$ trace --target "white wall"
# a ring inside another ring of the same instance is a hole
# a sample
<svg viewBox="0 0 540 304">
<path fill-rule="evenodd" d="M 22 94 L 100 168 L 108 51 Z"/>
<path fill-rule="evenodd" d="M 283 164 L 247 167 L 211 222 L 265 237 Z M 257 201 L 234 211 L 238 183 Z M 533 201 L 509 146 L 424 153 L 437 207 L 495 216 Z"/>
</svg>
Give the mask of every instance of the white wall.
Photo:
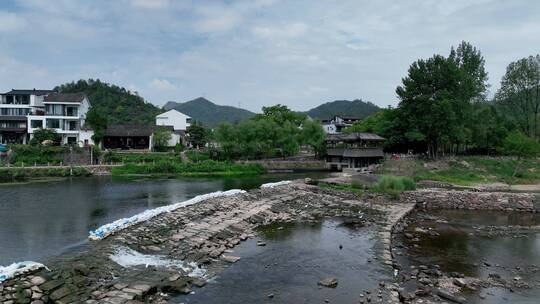
<svg viewBox="0 0 540 304">
<path fill-rule="evenodd" d="M 182 130 L 186 130 L 189 125 L 188 120 L 190 117 L 178 111 L 173 109 L 161 114 L 156 116 L 156 126 L 172 126 L 175 131 Z"/>
</svg>

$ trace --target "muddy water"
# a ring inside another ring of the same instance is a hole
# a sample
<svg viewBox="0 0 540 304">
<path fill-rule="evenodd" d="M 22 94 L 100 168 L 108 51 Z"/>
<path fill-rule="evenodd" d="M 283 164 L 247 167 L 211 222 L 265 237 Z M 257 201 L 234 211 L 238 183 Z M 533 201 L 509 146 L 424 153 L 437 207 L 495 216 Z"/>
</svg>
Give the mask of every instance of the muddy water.
<svg viewBox="0 0 540 304">
<path fill-rule="evenodd" d="M 267 246 L 257 246 L 257 240 L 249 240 L 236 247 L 232 255 L 240 256 L 241 260 L 230 266 L 203 288 L 195 289 L 194 294 L 176 297 L 170 303 L 323 303 L 327 299 L 332 303 L 357 303 L 360 295 L 366 290 L 376 287 L 379 281 L 390 277 L 389 269 L 384 267 L 375 259 L 379 252 L 374 233 L 367 229 L 354 230 L 341 225 L 339 220 L 335 219 L 316 224 L 298 224 L 291 226 L 276 225 L 262 229 L 258 240 L 265 242 Z M 339 280 L 336 288 L 317 287 L 318 280 L 333 276 Z M 273 293 L 273 299 L 267 296 Z"/>
<path fill-rule="evenodd" d="M 75 178 L 36 183 L 0 185 L 0 266 L 23 260 L 42 260 L 50 256 L 78 250 L 85 245 L 88 235 L 88 231 L 120 218 L 131 216 L 148 209 L 186 200 L 198 195 L 216 191 L 236 188 L 249 189 L 258 187 L 263 183 L 307 177 L 318 178 L 326 176 L 326 173 L 292 173 L 230 178 L 194 178 L 129 180 L 106 177 Z"/>
<path fill-rule="evenodd" d="M 536 229 L 530 229 L 540 224 L 540 215 L 530 213 L 445 210 L 446 211 L 430 211 L 430 214 L 419 214 L 419 219 L 406 230 L 419 238 L 417 241 L 405 238 L 401 239 L 408 248 L 406 258 L 401 258 L 403 265 L 440 265 L 442 272 L 459 272 L 471 277 L 487 278 L 489 274 L 498 274 L 503 278 L 510 281 L 517 277 L 531 285 L 531 289 L 514 289 L 513 293 L 509 289 L 495 288 L 490 288 L 469 293 L 464 295 L 471 303 L 540 303 L 540 235 Z M 420 232 L 431 230 L 437 232 L 432 234 Z M 481 300 L 480 295 L 486 298 Z M 509 229 L 509 225 L 515 227 Z M 516 228 L 520 226 L 525 228 Z"/>
</svg>

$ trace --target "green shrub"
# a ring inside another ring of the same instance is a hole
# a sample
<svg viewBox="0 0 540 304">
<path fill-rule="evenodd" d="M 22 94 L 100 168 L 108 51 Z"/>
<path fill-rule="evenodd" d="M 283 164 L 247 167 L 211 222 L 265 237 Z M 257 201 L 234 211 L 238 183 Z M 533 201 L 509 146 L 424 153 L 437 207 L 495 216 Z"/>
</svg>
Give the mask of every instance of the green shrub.
<svg viewBox="0 0 540 304">
<path fill-rule="evenodd" d="M 80 176 L 87 176 L 91 174 L 83 167 L 73 167 L 71 171 L 70 168 L 18 168 L 0 169 L 0 182 L 7 182 L 22 181 L 34 178 L 51 177 L 57 177 Z"/>
<path fill-rule="evenodd" d="M 189 150 L 191 151 L 186 151 L 186 155 L 190 161 L 194 162 L 198 162 L 205 161 L 210 159 L 210 153 L 205 151 L 203 151 L 205 152 Z"/>
<path fill-rule="evenodd" d="M 372 189 L 377 192 L 382 193 L 390 194 L 396 196 L 400 194 L 401 192 L 415 190 L 416 188 L 416 184 L 413 179 L 408 177 L 398 176 L 391 176 L 385 175 L 380 178 L 378 182 Z"/>
<path fill-rule="evenodd" d="M 260 174 L 264 172 L 264 169 L 259 165 L 246 165 L 236 164 L 229 162 L 220 162 L 211 160 L 207 160 L 196 163 L 184 163 L 164 161 L 142 164 L 129 164 L 119 167 L 113 168 L 112 173 L 114 175 L 146 174 L 165 175 L 183 175 L 187 176 L 192 175 L 230 175 L 253 174 Z"/>
<path fill-rule="evenodd" d="M 39 145 L 35 146 L 29 145 L 14 145 L 10 147 L 14 152 L 10 162 L 16 165 L 20 165 L 24 163 L 26 165 L 31 165 L 36 164 L 40 165 L 49 164 L 60 164 L 63 160 L 63 154 L 69 151 L 69 147 L 63 146 L 43 146 Z"/>
</svg>

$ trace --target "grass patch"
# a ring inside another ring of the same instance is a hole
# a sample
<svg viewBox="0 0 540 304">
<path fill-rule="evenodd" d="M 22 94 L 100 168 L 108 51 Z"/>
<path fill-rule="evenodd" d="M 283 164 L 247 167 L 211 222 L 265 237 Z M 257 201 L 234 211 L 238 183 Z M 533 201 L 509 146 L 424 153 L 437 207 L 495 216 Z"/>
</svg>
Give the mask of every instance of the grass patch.
<svg viewBox="0 0 540 304">
<path fill-rule="evenodd" d="M 246 165 L 236 164 L 229 162 L 221 162 L 208 160 L 196 163 L 184 163 L 163 161 L 154 163 L 142 164 L 127 164 L 123 166 L 114 168 L 112 170 L 112 175 L 120 176 L 121 175 L 155 175 L 159 176 L 168 175 L 191 176 L 220 176 L 243 175 L 251 175 L 262 174 L 265 170 L 259 165 Z"/>
<path fill-rule="evenodd" d="M 447 168 L 436 170 L 420 170 L 415 176 L 415 180 L 431 180 L 451 183 L 458 185 L 468 186 L 480 183 L 502 182 L 510 184 L 525 184 L 536 183 L 540 181 L 540 163 L 535 159 L 525 159 L 521 160 L 474 157 L 466 157 L 453 161 L 449 161 Z"/>
<path fill-rule="evenodd" d="M 360 195 L 364 192 L 364 188 L 361 184 L 357 182 L 354 182 L 350 184 L 336 184 L 324 183 L 320 183 L 317 185 L 323 188 L 341 191 L 345 191 L 354 193 Z"/>
<path fill-rule="evenodd" d="M 374 191 L 379 193 L 388 194 L 395 197 L 399 196 L 400 193 L 406 191 L 411 191 L 416 189 L 416 184 L 414 180 L 409 177 L 399 176 L 395 176 L 383 175 L 379 180 L 376 185 L 371 188 Z"/>
<path fill-rule="evenodd" d="M 205 151 L 197 151 L 189 150 L 191 151 L 186 151 L 186 155 L 189 160 L 193 162 L 199 162 L 203 161 L 210 160 L 210 153 Z"/>
<path fill-rule="evenodd" d="M 119 163 L 130 164 L 151 163 L 158 162 L 181 162 L 180 156 L 174 153 L 132 153 L 112 152 L 108 152 L 104 157 L 105 162 Z"/>
<path fill-rule="evenodd" d="M 85 168 L 79 167 L 73 167 L 71 171 L 70 168 L 10 168 L 0 169 L 0 182 L 12 182 L 25 181 L 31 179 L 47 177 L 58 177 L 81 176 L 88 176 L 89 172 Z"/>
</svg>

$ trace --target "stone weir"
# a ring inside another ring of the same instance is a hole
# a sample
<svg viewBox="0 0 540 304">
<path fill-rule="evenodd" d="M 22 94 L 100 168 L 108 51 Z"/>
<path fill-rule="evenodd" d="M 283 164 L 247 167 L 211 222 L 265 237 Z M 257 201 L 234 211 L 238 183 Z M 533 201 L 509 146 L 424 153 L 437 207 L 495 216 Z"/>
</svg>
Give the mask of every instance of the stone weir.
<svg viewBox="0 0 540 304">
<path fill-rule="evenodd" d="M 256 227 L 275 222 L 304 221 L 317 221 L 324 217 L 345 217 L 363 225 L 372 225 L 378 232 L 382 246 L 382 258 L 384 263 L 391 264 L 392 260 L 390 248 L 391 234 L 396 223 L 414 207 L 411 203 L 397 204 L 377 196 L 366 195 L 360 200 L 353 194 L 325 189 L 299 182 L 276 187 L 259 189 L 228 197 L 215 198 L 159 215 L 147 221 L 118 232 L 101 241 L 92 242 L 81 252 L 55 258 L 45 262 L 47 267 L 6 280 L 0 286 L 0 303 L 7 303 L 163 303 L 167 301 L 167 294 L 188 293 L 194 288 L 202 286 L 229 263 L 233 263 L 239 259 L 231 254 L 231 249 L 245 239 L 256 236 Z M 395 296 L 395 292 L 388 290 L 388 294 Z M 369 209 L 381 212 L 363 212 Z"/>
<path fill-rule="evenodd" d="M 419 208 L 432 209 L 457 209 L 480 210 L 517 211 L 530 212 L 536 212 L 540 211 L 540 195 L 536 193 L 489 192 L 464 191 L 441 189 L 423 189 L 402 194 L 401 199 L 402 202 L 416 204 Z"/>
</svg>

